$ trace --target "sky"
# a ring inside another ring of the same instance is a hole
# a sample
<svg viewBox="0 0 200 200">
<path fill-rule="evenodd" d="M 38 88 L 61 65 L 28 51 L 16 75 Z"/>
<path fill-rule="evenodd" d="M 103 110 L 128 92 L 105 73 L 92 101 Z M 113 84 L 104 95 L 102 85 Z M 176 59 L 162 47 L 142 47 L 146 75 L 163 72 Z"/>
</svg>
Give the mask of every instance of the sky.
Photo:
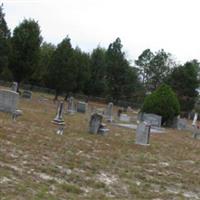
<svg viewBox="0 0 200 200">
<path fill-rule="evenodd" d="M 123 50 L 126 54 L 128 60 L 133 63 L 144 50 L 148 48 L 155 52 L 162 48 L 167 52 L 171 53 L 176 61 L 182 63 L 194 59 L 200 60 L 200 0 L 55 0 L 0 0 L 4 5 L 5 19 L 12 32 L 16 26 L 25 19 L 35 19 L 39 23 L 44 41 L 58 44 L 68 35 L 71 39 L 73 47 L 79 46 L 83 51 L 90 52 L 99 45 L 106 48 L 118 37 L 122 40 Z"/>
</svg>

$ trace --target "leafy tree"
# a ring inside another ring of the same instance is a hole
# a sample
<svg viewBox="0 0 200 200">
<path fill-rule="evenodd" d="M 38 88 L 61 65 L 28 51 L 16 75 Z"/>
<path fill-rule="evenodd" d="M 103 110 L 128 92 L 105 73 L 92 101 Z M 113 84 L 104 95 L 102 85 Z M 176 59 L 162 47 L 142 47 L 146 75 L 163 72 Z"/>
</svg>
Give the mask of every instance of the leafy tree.
<svg viewBox="0 0 200 200">
<path fill-rule="evenodd" d="M 162 49 L 155 53 L 155 54 L 150 51 L 150 49 L 146 49 L 138 58 L 139 59 L 134 62 L 140 67 L 142 78 L 143 76 L 143 81 L 147 91 L 152 91 L 159 87 L 161 84 L 165 82 L 166 78 L 170 72 L 170 69 L 175 66 L 175 62 L 174 62 L 170 53 L 167 53 Z"/>
<path fill-rule="evenodd" d="M 19 82 L 24 81 L 28 82 L 31 78 L 32 75 L 37 68 L 39 62 L 40 50 L 40 45 L 42 41 L 42 38 L 40 34 L 40 28 L 37 22 L 33 20 L 28 20 L 26 19 L 21 23 L 14 30 L 13 36 L 11 40 L 12 46 L 12 51 L 13 49 L 12 56 L 11 69 L 13 73 L 14 77 L 15 80 Z"/>
<path fill-rule="evenodd" d="M 115 99 L 121 98 L 126 98 L 126 96 L 131 94 L 134 90 L 134 84 L 136 80 L 136 77 L 133 70 L 130 69 L 130 67 L 129 63 L 125 57 L 125 53 L 123 52 L 122 51 L 122 46 L 121 41 L 118 37 L 114 42 L 110 44 L 107 51 L 106 52 L 107 75 L 108 87 L 108 94 Z M 128 94 L 127 89 L 129 89 L 129 93 Z"/>
<path fill-rule="evenodd" d="M 96 47 L 98 48 L 94 49 L 91 55 L 91 61 L 90 65 L 91 77 L 89 82 L 88 85 L 89 94 L 100 96 L 105 95 L 107 88 L 107 82 L 106 77 L 107 73 L 106 64 L 106 50 L 100 47 Z"/>
<path fill-rule="evenodd" d="M 0 5 L 0 73 L 4 73 L 3 74 L 3 75 L 1 74 L 1 78 L 3 78 L 7 79 L 7 76 L 5 76 L 5 72 L 8 72 L 12 77 L 12 74 L 8 67 L 9 63 L 9 58 L 11 49 L 10 48 L 10 31 L 7 26 L 7 24 L 5 20 L 5 14 L 3 12 L 3 5 L 4 4 Z"/>
<path fill-rule="evenodd" d="M 186 62 L 183 66 L 181 65 L 179 66 L 174 68 L 171 73 L 168 79 L 168 84 L 170 84 L 173 89 L 176 93 L 178 97 L 181 107 L 181 111 L 188 112 L 192 110 L 194 106 L 195 102 L 195 100 L 198 94 L 197 89 L 199 85 L 198 75 L 199 65 L 198 61 L 196 60 L 192 60 L 194 61 Z"/>
<path fill-rule="evenodd" d="M 86 53 L 81 51 L 81 49 L 77 47 L 73 52 L 73 58 L 71 64 L 71 68 L 72 66 L 75 70 L 76 69 L 74 82 L 76 83 L 76 86 L 73 91 L 76 92 L 86 92 L 86 85 L 90 77 L 90 58 L 89 54 Z"/>
<path fill-rule="evenodd" d="M 48 81 L 47 75 L 48 77 L 48 70 L 50 62 L 51 62 L 52 56 L 56 48 L 53 44 L 45 42 L 41 45 L 40 51 L 40 55 L 38 67 L 36 69 L 32 77 L 32 78 L 34 81 L 34 82 L 43 86 L 48 84 L 47 79 Z"/>
<path fill-rule="evenodd" d="M 67 37 L 62 40 L 62 41 L 57 47 L 55 51 L 52 56 L 48 71 L 48 82 L 50 87 L 55 89 L 56 91 L 55 99 L 57 99 L 58 95 L 62 92 L 67 91 L 65 92 L 73 91 L 73 90 L 76 86 L 76 74 L 77 69 L 72 65 L 73 49 L 71 45 L 70 39 L 71 38 Z"/>
<path fill-rule="evenodd" d="M 145 49 L 147 50 L 144 50 L 140 56 L 139 55 L 138 60 L 135 60 L 135 64 L 140 67 L 140 74 L 142 77 L 142 81 L 144 85 L 147 83 L 148 83 L 150 70 L 150 63 L 154 56 L 153 51 L 152 53 L 150 49 Z"/>
<path fill-rule="evenodd" d="M 151 113 L 157 114 L 162 116 L 162 123 L 168 122 L 170 121 L 176 116 L 180 113 L 180 105 L 178 100 L 175 94 L 171 88 L 167 85 L 163 84 L 156 90 L 145 98 L 144 103 L 141 110 L 142 112 Z"/>
</svg>

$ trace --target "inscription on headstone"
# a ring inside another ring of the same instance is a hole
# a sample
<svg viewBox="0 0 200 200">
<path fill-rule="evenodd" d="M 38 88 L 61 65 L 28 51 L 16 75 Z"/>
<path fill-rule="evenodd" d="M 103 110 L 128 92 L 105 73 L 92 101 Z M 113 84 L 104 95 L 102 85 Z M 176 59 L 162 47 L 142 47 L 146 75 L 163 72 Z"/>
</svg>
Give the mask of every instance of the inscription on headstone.
<svg viewBox="0 0 200 200">
<path fill-rule="evenodd" d="M 147 145 L 149 144 L 150 134 L 150 130 L 151 126 L 148 124 L 144 122 L 140 123 L 137 127 L 136 132 L 136 138 L 135 142 L 136 144 Z"/>
</svg>

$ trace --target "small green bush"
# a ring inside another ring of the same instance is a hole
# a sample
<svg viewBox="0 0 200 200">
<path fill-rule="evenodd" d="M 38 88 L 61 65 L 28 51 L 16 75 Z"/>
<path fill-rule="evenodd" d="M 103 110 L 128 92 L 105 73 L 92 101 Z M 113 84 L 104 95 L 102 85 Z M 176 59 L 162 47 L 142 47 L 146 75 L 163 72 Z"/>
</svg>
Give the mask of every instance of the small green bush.
<svg viewBox="0 0 200 200">
<path fill-rule="evenodd" d="M 172 90 L 168 85 L 164 84 L 151 94 L 146 97 L 143 105 L 141 111 L 147 113 L 153 113 L 162 116 L 162 124 L 166 122 L 170 122 L 175 116 L 179 115 L 180 111 L 180 105 L 175 93 Z"/>
</svg>

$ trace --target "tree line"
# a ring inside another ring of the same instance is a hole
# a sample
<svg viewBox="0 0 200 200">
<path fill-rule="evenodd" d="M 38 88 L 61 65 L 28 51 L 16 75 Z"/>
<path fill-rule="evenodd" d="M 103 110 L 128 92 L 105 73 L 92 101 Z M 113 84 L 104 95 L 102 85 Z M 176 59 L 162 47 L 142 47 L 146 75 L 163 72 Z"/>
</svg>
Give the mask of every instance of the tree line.
<svg viewBox="0 0 200 200">
<path fill-rule="evenodd" d="M 181 110 L 188 111 L 192 109 L 198 94 L 197 89 L 199 85 L 199 80 L 198 76 L 199 68 L 199 62 L 196 60 L 189 61 L 182 65 L 176 63 L 170 53 L 166 52 L 162 49 L 157 52 L 153 52 L 149 49 L 144 50 L 134 63 L 129 62 L 124 51 L 122 50 L 123 46 L 119 37 L 106 48 L 98 46 L 90 53 L 86 53 L 78 47 L 73 48 L 69 36 L 67 36 L 57 45 L 52 44 L 44 41 L 43 40 L 38 22 L 32 19 L 25 19 L 14 28 L 12 35 L 5 20 L 5 14 L 3 11 L 3 5 L 0 6 L 0 78 L 7 81 L 16 81 L 19 83 L 27 83 L 51 88 L 56 90 L 55 97 L 63 93 L 69 94 L 72 93 L 80 93 L 107 98 L 134 101 L 135 96 L 144 96 L 158 88 L 163 83 L 169 84 L 175 92 L 181 104 Z"/>
</svg>

